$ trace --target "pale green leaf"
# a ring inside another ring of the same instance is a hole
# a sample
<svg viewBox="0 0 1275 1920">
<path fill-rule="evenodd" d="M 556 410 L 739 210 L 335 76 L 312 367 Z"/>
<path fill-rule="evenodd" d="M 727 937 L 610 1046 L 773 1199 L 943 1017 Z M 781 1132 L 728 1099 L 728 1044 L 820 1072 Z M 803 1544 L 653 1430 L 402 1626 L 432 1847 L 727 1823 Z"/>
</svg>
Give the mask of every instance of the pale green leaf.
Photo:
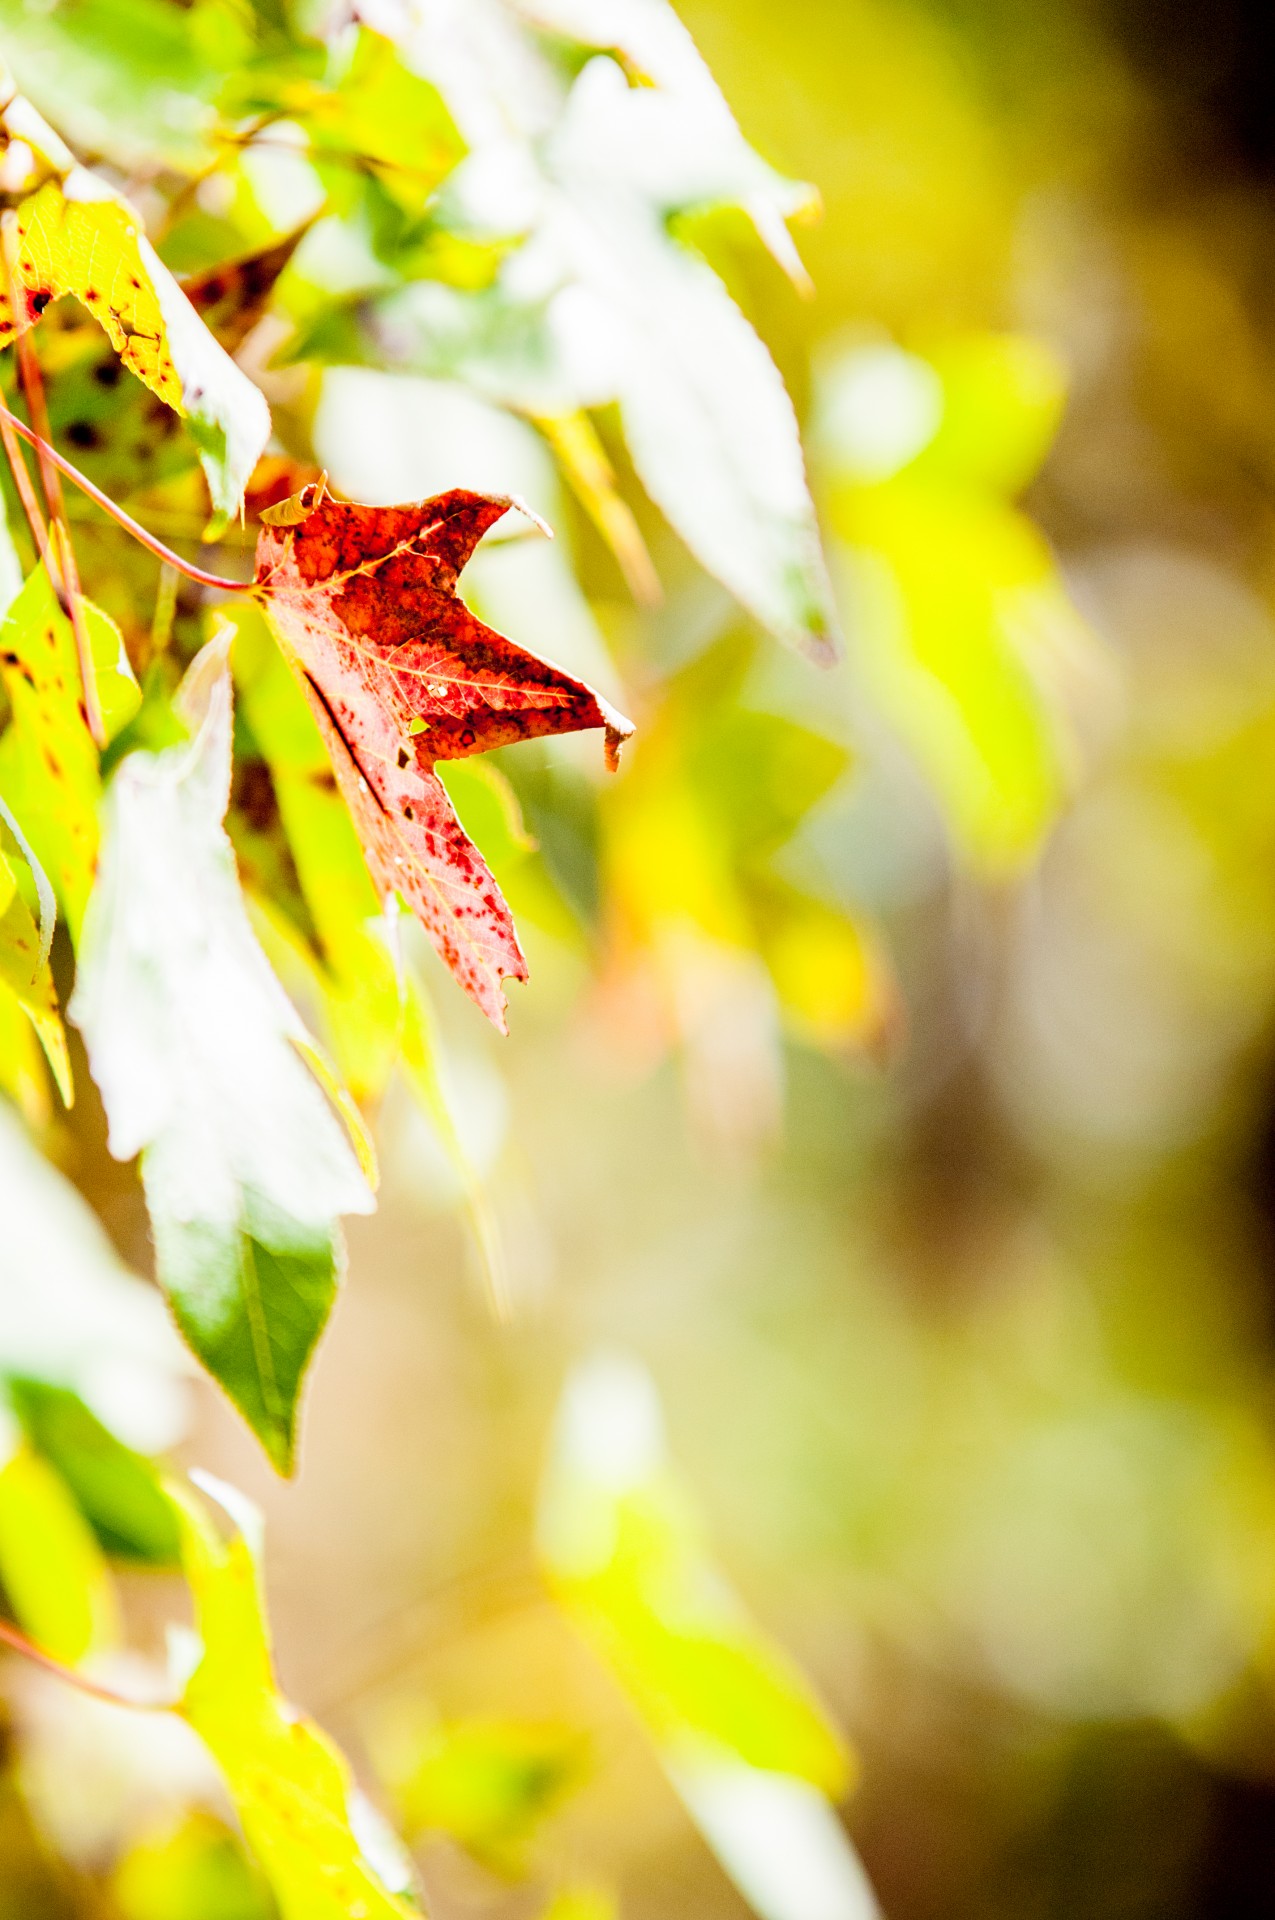
<svg viewBox="0 0 1275 1920">
<path fill-rule="evenodd" d="M 322 949 L 323 965 L 271 914 L 270 938 L 282 946 L 323 1007 L 329 1039 L 342 1069 L 360 1094 L 382 1095 L 393 1067 L 401 1061 L 410 1087 L 429 1117 L 464 1194 L 492 1296 L 502 1296 L 503 1257 L 491 1208 L 459 1131 L 439 1066 L 440 1045 L 423 985 L 396 962 L 385 937 L 385 925 L 350 816 L 334 785 L 330 761 L 307 704 L 260 616 L 250 610 L 240 613 L 234 659 L 244 713 L 267 764 L 301 889 Z M 512 817 L 499 799 L 495 809 L 512 841 Z"/>
<path fill-rule="evenodd" d="M 578 1368 L 567 1384 L 541 1501 L 538 1543 L 552 1587 L 644 1719 L 669 1778 L 718 1859 L 763 1920 L 880 1920 L 873 1892 L 830 1804 L 850 1782 L 853 1758 L 796 1667 L 756 1625 L 710 1555 L 691 1502 L 669 1459 L 655 1385 L 635 1361 L 600 1355 Z"/>
<path fill-rule="evenodd" d="M 751 1767 L 790 1774 L 834 1796 L 844 1791 L 851 1771 L 849 1753 L 794 1664 L 759 1630 L 710 1557 L 691 1504 L 666 1455 L 660 1407 L 651 1380 L 635 1362 L 601 1356 L 578 1369 L 567 1385 L 542 1496 L 539 1530 L 541 1554 L 555 1591 L 626 1688 L 667 1758 L 686 1738 L 703 1742 Z"/>
<path fill-rule="evenodd" d="M 213 158 L 209 138 L 215 118 L 210 98 L 218 76 L 203 59 L 186 13 L 156 0 L 75 0 L 75 5 L 36 9 L 22 0 L 0 0 L 4 50 L 20 84 L 38 108 L 64 130 L 66 137 L 130 170 L 161 160 L 175 167 L 199 167 Z"/>
<path fill-rule="evenodd" d="M 1075 751 L 1069 720 L 1070 700 L 1100 669 L 1096 639 L 1071 601 L 1048 544 L 1011 498 L 1038 467 L 1058 426 L 1064 392 L 1061 368 L 1043 344 L 1014 336 L 972 336 L 956 342 L 930 363 L 886 347 L 858 350 L 828 371 L 819 437 L 833 481 L 833 522 L 845 545 L 845 578 L 858 638 L 856 658 L 872 692 L 910 747 L 938 796 L 954 841 L 971 865 L 993 873 L 1013 873 L 1034 857 L 1063 804 L 1074 773 Z"/>
<path fill-rule="evenodd" d="M 74 1391 L 121 1442 L 150 1452 L 172 1443 L 184 1426 L 186 1358 L 158 1293 L 125 1270 L 98 1221 L 74 1187 L 37 1150 L 9 1108 L 0 1101 L 0 1218 L 4 1223 L 4 1257 L 0 1264 L 0 1374 L 53 1383 Z"/>
<path fill-rule="evenodd" d="M 251 930 L 223 822 L 230 777 L 231 705 L 227 631 L 207 646 L 187 675 L 178 705 L 195 732 L 190 744 L 127 757 L 111 785 L 102 873 L 86 927 L 72 1016 L 83 1032 L 109 1120 L 111 1151 L 124 1160 L 140 1152 L 160 1277 L 186 1339 L 245 1415 L 281 1471 L 290 1469 L 301 1380 L 334 1298 L 341 1260 L 338 1214 L 372 1210 L 366 1177 L 322 1091 L 298 1055 L 315 1056 L 313 1043 L 272 972 Z"/>
<path fill-rule="evenodd" d="M 495 1871 L 515 1877 L 525 1871 L 528 1845 L 568 1793 L 583 1781 L 587 1757 L 580 1733 L 562 1724 L 497 1718 L 474 1718 L 447 1722 L 433 1720 L 396 1742 L 390 1765 L 403 1824 L 409 1833 L 443 1832 Z"/>
<path fill-rule="evenodd" d="M 751 151 L 680 30 L 650 7 L 534 4 L 527 11 L 596 45 L 642 43 L 655 86 L 632 86 L 614 59 L 591 59 L 563 101 L 552 67 L 538 65 L 535 46 L 477 7 L 441 34 L 422 18 L 413 29 L 387 8 L 387 31 L 397 18 L 407 56 L 437 83 L 474 151 L 442 189 L 448 218 L 473 235 L 526 235 L 488 291 L 467 295 L 436 284 L 413 287 L 382 300 L 372 327 L 377 348 L 390 362 L 471 384 L 487 397 L 536 417 L 554 417 L 617 400 L 632 460 L 645 487 L 697 557 L 778 637 L 826 657 L 835 643 L 836 623 L 793 408 L 768 352 L 710 267 L 669 235 L 669 217 L 681 211 L 734 203 L 750 209 L 790 268 L 795 264 L 782 220 L 809 197 L 783 184 Z"/>
</svg>

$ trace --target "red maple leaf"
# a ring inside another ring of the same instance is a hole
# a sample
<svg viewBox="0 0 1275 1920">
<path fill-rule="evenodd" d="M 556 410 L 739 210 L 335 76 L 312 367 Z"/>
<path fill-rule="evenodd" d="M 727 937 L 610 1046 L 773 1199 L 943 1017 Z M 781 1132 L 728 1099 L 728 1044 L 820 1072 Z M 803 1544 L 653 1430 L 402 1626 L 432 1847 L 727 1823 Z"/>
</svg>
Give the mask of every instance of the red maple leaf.
<svg viewBox="0 0 1275 1920">
<path fill-rule="evenodd" d="M 258 539 L 256 580 L 276 635 L 299 678 L 330 751 L 337 780 L 356 825 L 372 877 L 382 898 L 403 895 L 458 981 L 502 1032 L 506 1030 L 503 979 L 528 977 L 510 910 L 482 857 L 461 826 L 434 765 L 520 740 L 596 727 L 605 728 L 608 766 L 633 726 L 583 683 L 484 626 L 456 595 L 457 578 L 481 538 L 514 503 L 508 498 L 455 490 L 420 503 L 384 508 L 328 500 L 274 508 Z"/>
</svg>

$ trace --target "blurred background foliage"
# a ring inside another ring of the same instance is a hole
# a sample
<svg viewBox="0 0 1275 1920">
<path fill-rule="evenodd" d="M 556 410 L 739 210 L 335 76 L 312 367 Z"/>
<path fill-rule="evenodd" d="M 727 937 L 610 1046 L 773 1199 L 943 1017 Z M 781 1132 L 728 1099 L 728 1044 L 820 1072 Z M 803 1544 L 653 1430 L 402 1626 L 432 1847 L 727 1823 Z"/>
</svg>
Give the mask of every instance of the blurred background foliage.
<svg viewBox="0 0 1275 1920">
<path fill-rule="evenodd" d="M 28 1630 L 71 1660 L 119 1635 L 146 1651 L 174 1609 L 172 1520 L 143 1469 L 164 1446 L 250 1490 L 269 1516 L 268 1583 L 284 1686 L 336 1735 L 414 1843 L 432 1910 L 445 1917 L 736 1915 L 743 1890 L 767 1920 L 849 1920 L 872 1902 L 820 1822 L 837 1796 L 880 1905 L 895 1920 L 1265 1915 L 1275 1894 L 1275 1077 L 1275 576 L 1270 565 L 1275 457 L 1275 31 L 1257 5 L 1005 0 L 683 0 L 680 11 L 766 168 L 731 151 L 725 189 L 663 198 L 677 129 L 640 135 L 642 190 L 714 267 L 771 348 L 802 418 L 846 658 L 823 669 L 761 634 L 740 599 L 785 633 L 823 631 L 817 567 L 768 587 L 749 513 L 790 484 L 758 442 L 723 548 L 702 448 L 662 441 L 647 387 L 561 355 L 520 243 L 533 217 L 503 175 L 476 213 L 498 61 L 456 81 L 447 7 L 431 4 L 400 59 L 389 5 L 333 60 L 309 5 L 3 0 L 0 41 L 24 88 L 78 150 L 128 189 L 173 271 L 198 276 L 215 325 L 220 261 L 277 244 L 259 303 L 234 295 L 222 332 L 271 399 L 277 436 L 249 491 L 250 512 L 324 467 L 351 497 L 392 502 L 460 483 L 522 493 L 559 537 L 491 543 L 465 577 L 482 615 L 617 697 L 640 727 L 615 781 L 570 740 L 447 769 L 449 791 L 512 901 L 533 969 L 500 1042 L 426 958 L 396 1070 L 397 985 L 340 803 L 307 781 L 316 739 L 263 634 L 241 621 L 233 835 L 263 941 L 375 1121 L 384 1172 L 380 1211 L 350 1231 L 350 1275 L 308 1392 L 300 1476 L 280 1487 L 212 1388 L 186 1386 L 137 1296 L 98 1329 L 73 1280 L 127 1289 L 151 1258 L 136 1178 L 110 1160 L 76 1037 L 77 1108 L 59 1112 L 24 1012 L 0 998 L 7 1089 L 106 1227 L 71 1211 L 51 1244 L 18 1135 L 0 1175 L 15 1279 L 54 1293 L 44 1318 L 10 1286 L 2 1353 L 15 1448 L 0 1478 L 0 1578 Z M 184 1729 L 94 1705 L 15 1669 L 0 1740 L 0 1915 L 259 1920 L 271 1901 Z M 167 538 L 194 538 L 207 506 L 192 452 L 68 302 L 40 337 L 59 443 Z M 120 624 L 145 695 L 119 746 L 162 744 L 177 670 L 207 632 L 208 607 L 73 506 L 89 589 Z M 755 1819 L 789 1869 L 777 1895 L 726 1812 L 733 1767 L 790 1783 Z M 583 69 L 593 9 L 545 2 L 554 70 Z M 670 307 L 671 381 L 695 299 L 652 242 L 647 292 Z M 774 229 L 808 202 L 786 179 L 812 182 L 823 214 L 796 229 L 814 297 Z"/>
</svg>

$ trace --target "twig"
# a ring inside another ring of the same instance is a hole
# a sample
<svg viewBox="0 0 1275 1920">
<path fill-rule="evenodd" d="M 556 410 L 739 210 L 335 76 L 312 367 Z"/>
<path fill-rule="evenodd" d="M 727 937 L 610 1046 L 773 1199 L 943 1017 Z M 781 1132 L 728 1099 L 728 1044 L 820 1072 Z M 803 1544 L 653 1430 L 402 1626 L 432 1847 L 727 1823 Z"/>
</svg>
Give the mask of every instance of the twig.
<svg viewBox="0 0 1275 1920">
<path fill-rule="evenodd" d="M 166 561 L 161 565 L 150 637 L 151 657 L 167 649 L 172 633 L 176 608 L 178 575 L 170 563 Z"/>
<path fill-rule="evenodd" d="M 194 581 L 227 592 L 256 592 L 256 582 L 230 579 L 205 570 L 182 558 L 130 516 L 127 512 L 83 475 L 76 467 L 7 408 L 0 404 L 0 433 L 5 421 L 19 435 L 53 463 L 62 474 L 127 532 L 157 557 Z"/>
<path fill-rule="evenodd" d="M 67 525 L 60 476 L 55 465 L 45 456 L 51 434 L 42 378 L 29 327 L 19 330 L 18 305 L 20 282 L 18 267 L 19 236 L 16 211 L 9 209 L 0 218 L 0 234 L 20 378 L 32 424 L 40 438 L 36 446 L 41 481 L 50 520 L 51 544 L 55 550 L 65 598 L 74 637 L 84 700 L 85 717 L 91 735 L 99 750 L 106 748 L 107 740 L 97 688 L 92 651 L 74 551 Z"/>
<path fill-rule="evenodd" d="M 12 420 L 6 409 L 0 419 L 0 433 L 16 489 L 40 559 L 45 565 L 52 579 L 56 579 L 56 569 L 49 543 L 49 537 Z"/>
<path fill-rule="evenodd" d="M 162 1712 L 174 1712 L 179 1704 L 176 1700 L 145 1700 L 126 1694 L 95 1681 L 41 1649 L 11 1624 L 0 1620 L 0 1641 L 37 1666 L 72 1685 L 85 1694 L 112 1705 L 137 1711 Z"/>
</svg>

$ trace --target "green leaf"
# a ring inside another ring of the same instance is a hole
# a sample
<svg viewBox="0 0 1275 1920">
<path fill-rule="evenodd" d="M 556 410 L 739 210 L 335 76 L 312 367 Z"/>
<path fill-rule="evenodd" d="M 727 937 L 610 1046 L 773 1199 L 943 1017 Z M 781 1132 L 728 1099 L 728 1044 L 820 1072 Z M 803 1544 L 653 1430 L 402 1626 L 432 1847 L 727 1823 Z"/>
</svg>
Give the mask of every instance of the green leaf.
<svg viewBox="0 0 1275 1920">
<path fill-rule="evenodd" d="M 123 1920 L 275 1920 L 276 1909 L 264 1881 L 245 1856 L 241 1842 L 219 1821 L 199 1811 L 188 1814 L 176 1827 L 139 1840 L 129 1848 L 112 1875 L 111 1893 Z"/>
<path fill-rule="evenodd" d="M 188 1683 L 181 1710 L 221 1767 L 249 1843 L 275 1894 L 283 1920 L 407 1920 L 419 1910 L 387 1884 L 365 1852 L 352 1820 L 353 1783 L 343 1757 L 313 1723 L 301 1716 L 280 1696 L 275 1678 L 258 1565 L 259 1518 L 242 1497 L 205 1479 L 203 1483 L 246 1528 L 223 1541 L 202 1504 L 182 1489 L 171 1490 L 181 1527 L 185 1569 L 194 1597 L 202 1655 Z"/>
<path fill-rule="evenodd" d="M 493 1870 L 514 1877 L 525 1871 L 528 1845 L 545 1820 L 584 1778 L 586 1755 L 580 1733 L 561 1724 L 504 1719 L 476 1718 L 450 1722 L 433 1722 L 412 1741 L 410 1764 L 404 1751 L 395 1770 L 400 1776 L 396 1797 L 407 1832 L 442 1831 Z"/>
<path fill-rule="evenodd" d="M 140 1152 L 160 1278 L 190 1346 L 238 1405 L 281 1472 L 291 1470 L 300 1384 L 334 1297 L 342 1260 L 337 1215 L 372 1210 L 367 1180 L 307 1062 L 339 1098 L 342 1092 L 274 976 L 251 929 L 222 822 L 228 793 L 232 736 L 227 628 L 190 668 L 177 704 L 194 731 L 190 745 L 128 756 L 111 785 L 102 873 L 89 913 L 71 1015 L 85 1035 L 90 1064 L 108 1112 L 110 1149 L 121 1160 Z"/>
<path fill-rule="evenodd" d="M 118 1439 L 72 1389 L 29 1376 L 17 1376 L 7 1379 L 8 1400 L 32 1449 L 53 1466 L 70 1490 L 106 1553 L 159 1566 L 175 1566 L 179 1557 L 179 1538 L 171 1506 L 162 1488 L 157 1470 L 147 1458 Z"/>
<path fill-rule="evenodd" d="M 0 625 L 0 670 L 12 709 L 12 722 L 0 742 L 0 790 L 25 828 L 35 853 L 53 885 L 73 939 L 77 940 L 95 873 L 98 847 L 99 758 L 85 721 L 73 633 L 42 565 L 30 576 Z M 141 696 L 118 629 L 106 614 L 86 600 L 84 605 L 102 714 L 109 736 L 117 733 L 137 709 Z"/>
<path fill-rule="evenodd" d="M 211 101 L 219 76 L 202 58 L 187 15 L 158 0 L 74 0 L 74 4 L 38 10 L 20 0 L 0 0 L 0 19 L 5 55 L 13 66 L 19 83 L 41 112 L 63 128 L 68 138 L 130 170 L 159 160 L 177 168 L 204 166 L 213 156 L 209 138 L 216 120 Z"/>
<path fill-rule="evenodd" d="M 269 111 L 305 126 L 318 165 L 333 157 L 355 157 L 358 172 L 372 171 L 403 204 L 417 213 L 429 193 L 465 151 L 436 88 L 405 66 L 391 41 L 362 26 L 335 85 L 330 84 L 327 73 L 305 72 L 298 62 L 291 71 L 273 59 L 241 77 L 224 101 L 232 110 Z"/>
<path fill-rule="evenodd" d="M 21 1628 L 43 1649 L 56 1659 L 75 1666 L 90 1653 L 111 1645 L 118 1636 L 118 1611 L 114 1589 L 100 1548 L 91 1529 L 57 1471 L 29 1447 L 20 1445 L 0 1470 L 0 1579 Z"/>
</svg>

